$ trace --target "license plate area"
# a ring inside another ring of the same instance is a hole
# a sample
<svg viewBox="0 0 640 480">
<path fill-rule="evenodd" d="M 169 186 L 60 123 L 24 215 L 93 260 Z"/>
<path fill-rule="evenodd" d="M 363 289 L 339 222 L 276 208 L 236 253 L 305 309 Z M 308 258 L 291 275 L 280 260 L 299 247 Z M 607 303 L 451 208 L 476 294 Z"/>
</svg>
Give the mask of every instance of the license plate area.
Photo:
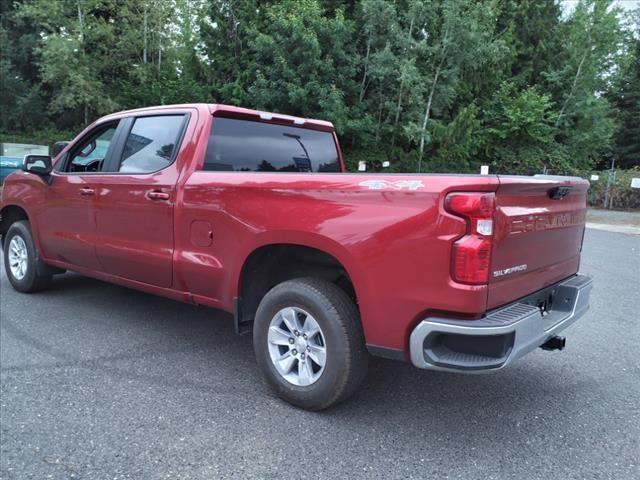
<svg viewBox="0 0 640 480">
<path fill-rule="evenodd" d="M 553 309 L 558 296 L 558 292 L 561 286 L 556 285 L 544 289 L 526 297 L 518 302 L 533 306 L 539 309 L 540 312 L 543 317 L 548 315 Z"/>
<path fill-rule="evenodd" d="M 557 284 L 541 290 L 522 299 L 518 303 L 524 303 L 536 307 L 540 312 L 544 330 L 548 331 L 558 323 L 565 319 L 575 306 L 578 289 L 570 285 L 562 284 Z"/>
</svg>

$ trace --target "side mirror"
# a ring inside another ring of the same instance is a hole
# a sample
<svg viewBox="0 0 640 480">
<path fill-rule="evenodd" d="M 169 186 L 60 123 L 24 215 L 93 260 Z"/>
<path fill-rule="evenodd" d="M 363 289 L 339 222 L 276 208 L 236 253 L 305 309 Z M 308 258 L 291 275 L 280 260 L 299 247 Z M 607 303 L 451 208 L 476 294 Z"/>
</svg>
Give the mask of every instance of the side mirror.
<svg viewBox="0 0 640 480">
<path fill-rule="evenodd" d="M 59 141 L 54 143 L 50 150 L 50 155 L 53 159 L 54 158 L 71 142 L 68 141 Z"/>
<path fill-rule="evenodd" d="M 52 170 L 52 164 L 51 157 L 47 155 L 25 155 L 22 169 L 23 171 L 36 174 L 41 176 L 45 176 L 50 174 Z"/>
</svg>

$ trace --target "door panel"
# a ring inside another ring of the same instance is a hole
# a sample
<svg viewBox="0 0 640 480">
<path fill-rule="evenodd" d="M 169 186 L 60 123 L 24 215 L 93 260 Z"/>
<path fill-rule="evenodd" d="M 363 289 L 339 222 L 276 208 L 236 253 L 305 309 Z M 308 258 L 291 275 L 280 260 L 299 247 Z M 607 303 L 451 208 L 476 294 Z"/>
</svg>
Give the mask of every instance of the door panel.
<svg viewBox="0 0 640 480">
<path fill-rule="evenodd" d="M 91 177 L 87 178 L 79 175 L 54 175 L 47 193 L 48 203 L 37 220 L 41 245 L 44 257 L 92 269 L 100 269 L 95 248 L 95 241 L 96 227 L 93 212 L 93 196 L 87 193 L 91 188 Z"/>
<path fill-rule="evenodd" d="M 131 122 L 130 130 L 117 155 L 117 160 L 110 165 L 114 171 L 96 178 L 96 217 L 98 240 L 96 253 L 105 272 L 160 287 L 171 287 L 173 274 L 174 224 L 174 206 L 176 195 L 176 185 L 180 172 L 179 163 L 176 159 L 188 115 L 184 111 L 136 118 Z"/>
<path fill-rule="evenodd" d="M 90 131 L 71 148 L 68 155 L 57 164 L 47 191 L 47 206 L 41 210 L 37 220 L 41 245 L 44 257 L 91 269 L 101 269 L 95 249 L 96 225 L 94 206 L 96 191 L 94 181 L 108 161 L 119 133 L 119 121 L 100 125 Z"/>
<path fill-rule="evenodd" d="M 108 175 L 99 177 L 97 186 L 96 217 L 98 238 L 97 247 L 97 254 L 105 272 L 142 282 L 163 287 L 170 287 L 172 282 L 173 226 L 173 214 L 177 173 L 173 170 L 135 178 L 126 176 Z M 168 195 L 168 199 L 158 199 L 150 198 L 150 192 L 158 192 Z"/>
</svg>

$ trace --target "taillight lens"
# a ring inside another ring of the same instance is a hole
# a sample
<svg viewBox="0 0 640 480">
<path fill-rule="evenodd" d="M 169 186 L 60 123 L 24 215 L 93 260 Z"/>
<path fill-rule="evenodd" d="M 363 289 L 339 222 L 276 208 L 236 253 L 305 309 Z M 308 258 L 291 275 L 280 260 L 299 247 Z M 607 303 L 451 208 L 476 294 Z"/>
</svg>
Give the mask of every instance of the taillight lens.
<svg viewBox="0 0 640 480">
<path fill-rule="evenodd" d="M 455 281 L 468 284 L 486 284 L 489 280 L 491 253 L 493 242 L 493 217 L 495 206 L 495 195 L 491 193 L 461 193 L 450 193 L 445 200 L 445 207 L 447 211 L 466 220 L 467 224 L 466 235 L 455 242 L 452 248 L 452 276 Z"/>
</svg>

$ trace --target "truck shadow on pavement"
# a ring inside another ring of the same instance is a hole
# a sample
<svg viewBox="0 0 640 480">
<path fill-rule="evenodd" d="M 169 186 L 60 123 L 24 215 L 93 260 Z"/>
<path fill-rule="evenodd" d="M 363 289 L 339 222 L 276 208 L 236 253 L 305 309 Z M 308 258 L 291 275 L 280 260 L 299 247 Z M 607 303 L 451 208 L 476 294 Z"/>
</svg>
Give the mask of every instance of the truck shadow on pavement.
<svg viewBox="0 0 640 480">
<path fill-rule="evenodd" d="M 27 307 L 48 312 L 54 320 L 56 332 L 77 348 L 63 348 L 31 322 L 24 326 L 10 315 L 3 315 L 1 327 L 10 337 L 51 357 L 53 361 L 3 366 L 2 373 L 36 369 L 45 371 L 75 368 L 87 369 L 95 375 L 104 375 L 134 384 L 133 388 L 157 387 L 179 400 L 183 395 L 232 396 L 241 408 L 266 409 L 275 406 L 296 418 L 315 416 L 378 432 L 382 436 L 397 436 L 451 438 L 462 435 L 480 442 L 492 441 L 508 427 L 515 434 L 520 431 L 525 435 L 529 425 L 542 419 L 546 422 L 560 421 L 564 412 L 575 410 L 575 389 L 590 388 L 579 384 L 568 369 L 548 369 L 535 358 L 488 375 L 460 375 L 418 370 L 406 363 L 371 358 L 369 373 L 359 392 L 347 402 L 323 413 L 311 413 L 293 408 L 273 396 L 261 379 L 253 356 L 251 335 L 235 336 L 230 315 L 211 309 L 184 304 L 72 274 L 56 277 L 51 289 L 29 297 Z M 10 290 L 2 293 L 5 307 L 15 298 L 28 298 Z M 3 290 L 11 288 L 3 278 Z M 93 341 L 97 348 L 89 348 Z"/>
</svg>

